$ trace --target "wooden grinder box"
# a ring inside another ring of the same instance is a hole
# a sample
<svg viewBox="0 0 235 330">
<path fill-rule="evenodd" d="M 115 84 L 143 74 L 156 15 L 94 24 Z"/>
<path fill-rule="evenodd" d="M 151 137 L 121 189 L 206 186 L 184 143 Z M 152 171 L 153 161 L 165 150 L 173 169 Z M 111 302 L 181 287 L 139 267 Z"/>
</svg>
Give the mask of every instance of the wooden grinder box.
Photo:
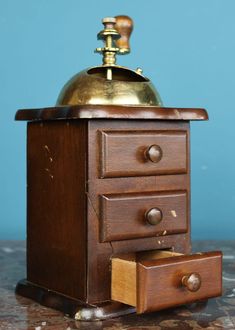
<svg viewBox="0 0 235 330">
<path fill-rule="evenodd" d="M 222 290 L 221 279 L 221 252 L 190 253 L 190 120 L 208 120 L 205 109 L 191 109 L 167 108 L 156 102 L 133 104 L 78 104 L 63 103 L 60 96 L 60 103 L 54 108 L 19 110 L 16 115 L 16 120 L 27 120 L 27 279 L 19 282 L 16 289 L 17 293 L 31 298 L 42 304 L 62 311 L 79 320 L 97 320 L 127 314 L 133 312 L 141 313 L 155 311 L 220 295 Z M 115 84 L 124 71 L 106 63 L 92 73 L 101 75 L 103 68 L 107 71 L 107 81 Z M 114 29 L 120 16 L 112 21 L 104 21 L 105 31 Z M 128 87 L 133 81 L 133 71 L 129 76 Z M 99 89 L 96 83 L 96 96 Z"/>
</svg>

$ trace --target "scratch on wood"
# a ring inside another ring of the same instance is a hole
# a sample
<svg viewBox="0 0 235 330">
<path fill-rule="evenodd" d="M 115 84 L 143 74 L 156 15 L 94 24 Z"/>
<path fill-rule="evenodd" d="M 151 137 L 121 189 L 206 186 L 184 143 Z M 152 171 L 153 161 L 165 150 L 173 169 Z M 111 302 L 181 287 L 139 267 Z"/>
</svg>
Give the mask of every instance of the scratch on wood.
<svg viewBox="0 0 235 330">
<path fill-rule="evenodd" d="M 177 216 L 177 214 L 175 210 L 171 210 L 171 213 L 174 218 L 178 217 Z"/>
<path fill-rule="evenodd" d="M 54 177 L 50 172 L 50 169 L 46 168 L 45 169 L 45 170 L 49 175 L 52 180 Z"/>
<path fill-rule="evenodd" d="M 49 149 L 48 145 L 44 145 L 44 149 L 47 150 L 48 153 L 50 153 L 50 149 Z"/>
</svg>

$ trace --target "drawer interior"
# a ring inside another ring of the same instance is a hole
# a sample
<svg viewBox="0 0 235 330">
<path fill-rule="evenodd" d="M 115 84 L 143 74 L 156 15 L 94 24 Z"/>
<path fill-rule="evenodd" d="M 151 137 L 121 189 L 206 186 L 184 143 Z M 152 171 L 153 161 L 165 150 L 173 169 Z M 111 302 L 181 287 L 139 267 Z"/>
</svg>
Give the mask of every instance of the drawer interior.
<svg viewBox="0 0 235 330">
<path fill-rule="evenodd" d="M 221 282 L 222 276 L 222 266 L 221 268 L 222 257 L 221 252 L 212 252 L 198 253 L 191 255 L 185 255 L 169 251 L 159 250 L 127 254 L 112 259 L 112 273 L 111 296 L 112 300 L 121 302 L 136 307 L 138 313 L 163 309 L 169 307 L 204 299 L 220 295 L 222 290 L 222 286 Z M 193 279 L 193 275 L 199 282 L 197 290 L 193 291 L 189 281 Z"/>
<path fill-rule="evenodd" d="M 126 304 L 133 306 L 137 306 L 137 294 L 136 292 L 137 288 L 136 284 L 137 280 L 137 262 L 140 262 L 144 260 L 155 260 L 164 258 L 168 258 L 182 254 L 166 250 L 154 250 L 152 251 L 143 251 L 135 253 L 123 254 L 119 256 L 112 259 L 112 279 L 111 294 L 112 300 L 119 301 Z"/>
</svg>

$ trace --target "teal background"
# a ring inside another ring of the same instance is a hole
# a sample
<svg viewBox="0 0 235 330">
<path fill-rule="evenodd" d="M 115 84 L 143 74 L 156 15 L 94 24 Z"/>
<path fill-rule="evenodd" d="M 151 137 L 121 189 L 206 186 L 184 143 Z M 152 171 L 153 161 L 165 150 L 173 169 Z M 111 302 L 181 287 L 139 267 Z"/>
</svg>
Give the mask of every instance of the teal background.
<svg viewBox="0 0 235 330">
<path fill-rule="evenodd" d="M 96 34 L 101 28 L 101 17 L 128 14 L 134 19 L 135 27 L 131 42 L 132 54 L 118 59 L 119 64 L 135 68 L 140 66 L 157 87 L 163 100 L 165 106 L 192 107 L 204 107 L 209 111 L 210 122 L 193 122 L 191 138 L 192 166 L 192 235 L 194 239 L 234 239 L 235 189 L 235 133 L 234 124 L 235 114 L 234 103 L 235 71 L 235 0 L 170 0 L 122 1 L 34 0 L 0 0 L 0 153 L 1 157 L 0 186 L 0 239 L 25 239 L 26 223 L 26 157 L 25 153 L 26 139 L 26 123 L 13 121 L 15 112 L 18 108 L 34 108 L 54 105 L 58 94 L 63 85 L 72 75 L 86 67 L 101 63 L 101 57 L 93 53 L 94 48 L 101 45 L 96 39 Z"/>
</svg>

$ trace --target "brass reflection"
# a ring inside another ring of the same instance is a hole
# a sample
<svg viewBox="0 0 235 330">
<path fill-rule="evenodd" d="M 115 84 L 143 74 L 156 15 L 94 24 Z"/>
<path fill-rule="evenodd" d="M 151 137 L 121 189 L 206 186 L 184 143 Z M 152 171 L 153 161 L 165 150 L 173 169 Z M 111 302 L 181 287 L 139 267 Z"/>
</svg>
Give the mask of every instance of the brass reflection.
<svg viewBox="0 0 235 330">
<path fill-rule="evenodd" d="M 104 41 L 104 46 L 95 50 L 103 55 L 103 65 L 87 69 L 77 74 L 69 80 L 63 88 L 59 95 L 56 105 L 84 105 L 88 104 L 95 105 L 124 105 L 147 106 L 162 106 L 162 101 L 157 91 L 151 82 L 142 74 L 142 70 L 139 68 L 135 71 L 129 69 L 121 66 L 116 65 L 116 54 L 124 54 L 130 52 L 129 43 L 129 37 L 133 28 L 131 19 L 126 16 L 118 16 L 115 18 L 107 18 L 103 19 L 104 29 L 98 33 L 97 37 Z M 117 46 L 116 42 L 120 37 L 125 39 L 121 44 L 124 48 L 122 49 Z M 114 28 L 117 21 L 118 31 Z M 128 26 L 128 31 L 125 27 Z"/>
</svg>

